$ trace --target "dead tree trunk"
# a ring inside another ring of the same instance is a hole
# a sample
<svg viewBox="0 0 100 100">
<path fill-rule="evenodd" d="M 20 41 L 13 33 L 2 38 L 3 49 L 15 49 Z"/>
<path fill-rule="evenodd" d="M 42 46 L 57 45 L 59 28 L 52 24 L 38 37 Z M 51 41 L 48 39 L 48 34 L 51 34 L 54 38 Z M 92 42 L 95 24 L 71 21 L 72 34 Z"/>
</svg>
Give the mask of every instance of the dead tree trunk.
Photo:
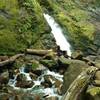
<svg viewBox="0 0 100 100">
<path fill-rule="evenodd" d="M 35 55 L 39 55 L 43 56 L 48 54 L 53 51 L 51 50 L 42 50 L 30 49 L 26 49 L 26 53 Z"/>
<path fill-rule="evenodd" d="M 24 54 L 17 54 L 4 61 L 0 62 L 0 67 L 13 63 L 16 59 L 22 56 L 24 56 Z"/>
<path fill-rule="evenodd" d="M 88 85 L 88 84 L 93 76 L 94 76 L 95 73 L 98 69 L 95 67 L 91 67 L 89 68 L 88 68 L 79 75 L 73 82 L 70 86 L 69 88 L 61 100 L 79 100 L 79 97 L 84 90 Z"/>
</svg>

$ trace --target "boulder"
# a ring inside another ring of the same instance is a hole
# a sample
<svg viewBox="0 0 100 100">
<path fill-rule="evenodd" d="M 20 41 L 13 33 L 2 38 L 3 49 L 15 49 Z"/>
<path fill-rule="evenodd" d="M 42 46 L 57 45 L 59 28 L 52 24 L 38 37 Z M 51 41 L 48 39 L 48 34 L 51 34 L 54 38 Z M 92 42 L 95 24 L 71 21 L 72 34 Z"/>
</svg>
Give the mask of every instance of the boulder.
<svg viewBox="0 0 100 100">
<path fill-rule="evenodd" d="M 16 87 L 25 88 L 31 88 L 34 84 L 34 82 L 30 80 L 31 81 L 28 81 L 26 75 L 24 74 L 19 74 L 16 79 L 16 81 L 17 81 L 15 85 Z"/>
<path fill-rule="evenodd" d="M 68 66 L 66 72 L 64 74 L 64 81 L 62 89 L 62 92 L 65 93 L 69 87 L 70 85 L 81 72 L 85 69 L 89 67 L 84 61 L 78 60 L 74 60 L 63 58 L 60 59 L 62 62 L 63 63 L 70 65 Z"/>
<path fill-rule="evenodd" d="M 45 67 L 38 62 L 39 61 L 33 60 L 32 61 L 32 62 L 26 64 L 25 66 L 25 70 L 23 70 L 27 73 L 31 72 L 32 73 L 36 74 L 37 75 L 41 75 L 42 71 L 47 69 L 45 68 L 47 67 Z"/>
<path fill-rule="evenodd" d="M 77 59 L 81 60 L 83 56 L 83 55 L 82 51 L 78 50 L 74 51 L 71 55 L 71 56 L 73 59 Z"/>
<path fill-rule="evenodd" d="M 46 66 L 50 69 L 56 68 L 57 66 L 57 61 L 55 60 L 51 60 L 43 59 L 45 60 L 41 60 L 40 63 L 44 65 L 45 66 Z"/>
<path fill-rule="evenodd" d="M 10 72 L 6 71 L 0 74 L 0 84 L 7 84 L 9 80 L 9 73 Z"/>
<path fill-rule="evenodd" d="M 41 75 L 43 71 L 47 69 L 45 66 L 41 65 L 38 66 L 38 67 L 32 70 L 33 73 L 39 76 L 40 75 Z"/>
</svg>

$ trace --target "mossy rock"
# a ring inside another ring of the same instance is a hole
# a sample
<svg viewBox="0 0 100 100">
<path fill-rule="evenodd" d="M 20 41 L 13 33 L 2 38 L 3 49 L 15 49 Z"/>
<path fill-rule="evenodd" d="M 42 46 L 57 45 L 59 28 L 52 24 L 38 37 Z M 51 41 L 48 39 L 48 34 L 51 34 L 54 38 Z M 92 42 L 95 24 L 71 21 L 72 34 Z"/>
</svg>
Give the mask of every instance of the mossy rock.
<svg viewBox="0 0 100 100">
<path fill-rule="evenodd" d="M 100 100 L 100 87 L 92 87 L 89 89 L 87 89 L 86 94 L 86 100 Z"/>
<path fill-rule="evenodd" d="M 51 69 L 57 67 L 57 62 L 54 60 L 41 60 L 40 63 L 47 67 Z"/>
</svg>

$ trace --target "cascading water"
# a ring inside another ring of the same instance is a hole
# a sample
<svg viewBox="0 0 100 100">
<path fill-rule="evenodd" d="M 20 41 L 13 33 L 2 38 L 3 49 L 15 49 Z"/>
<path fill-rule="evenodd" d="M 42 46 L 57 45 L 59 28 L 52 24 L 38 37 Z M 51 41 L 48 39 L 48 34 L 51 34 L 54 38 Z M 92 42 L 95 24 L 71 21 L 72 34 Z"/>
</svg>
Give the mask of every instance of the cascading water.
<svg viewBox="0 0 100 100">
<path fill-rule="evenodd" d="M 49 96 L 47 97 L 53 96 L 57 96 L 59 99 L 60 100 L 62 96 L 58 95 L 57 90 L 57 88 L 53 85 L 51 86 L 53 87 L 49 87 L 45 88 L 41 85 L 43 81 L 44 82 L 45 81 L 44 77 L 47 75 L 49 75 L 58 80 L 62 82 L 63 82 L 63 75 L 59 75 L 61 74 L 55 72 L 49 71 L 49 69 L 44 70 L 40 76 L 35 80 L 32 80 L 28 72 L 27 74 L 24 69 L 26 68 L 24 66 L 19 69 L 20 72 L 16 75 L 15 75 L 14 79 L 10 79 L 8 85 L 12 86 L 14 89 L 20 90 L 21 88 L 20 87 L 16 87 L 16 83 L 17 81 L 16 80 L 18 75 L 20 74 L 24 74 L 27 78 L 28 81 L 33 81 L 34 83 L 34 85 L 30 88 L 24 89 L 24 91 L 29 91 L 34 94 L 34 93 L 37 94 L 42 94 L 41 100 L 45 100 L 42 98 L 43 96 Z M 52 84 L 56 84 L 54 83 L 57 82 L 51 79 Z"/>
<path fill-rule="evenodd" d="M 52 34 L 54 35 L 57 45 L 59 45 L 61 50 L 67 51 L 68 56 L 71 56 L 71 48 L 70 50 L 71 47 L 69 43 L 66 39 L 63 34 L 63 32 L 60 26 L 55 22 L 54 18 L 48 15 L 49 14 L 44 14 L 44 16 L 45 18 L 52 30 Z"/>
</svg>

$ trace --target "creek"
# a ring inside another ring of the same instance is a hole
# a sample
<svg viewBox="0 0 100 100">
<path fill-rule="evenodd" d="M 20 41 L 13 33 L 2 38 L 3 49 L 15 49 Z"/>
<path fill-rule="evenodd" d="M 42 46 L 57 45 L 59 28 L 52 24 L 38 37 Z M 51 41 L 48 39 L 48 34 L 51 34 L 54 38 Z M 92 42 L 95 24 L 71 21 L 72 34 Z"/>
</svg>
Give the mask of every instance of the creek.
<svg viewBox="0 0 100 100">
<path fill-rule="evenodd" d="M 56 72 L 52 71 L 50 71 L 50 70 L 46 68 L 47 69 L 43 70 L 41 75 L 37 77 L 37 79 L 36 80 L 32 80 L 31 76 L 30 78 L 30 73 L 25 72 L 25 66 L 23 66 L 19 69 L 19 73 L 15 74 L 13 79 L 10 79 L 8 85 L 9 85 L 15 89 L 20 90 L 21 88 L 17 86 L 16 86 L 18 78 L 18 75 L 22 74 L 23 75 L 26 77 L 26 81 L 31 82 L 35 83 L 34 84 L 32 87 L 26 88 L 25 89 L 23 88 L 26 91 L 30 91 L 32 93 L 36 93 L 34 94 L 40 95 L 41 100 L 46 100 L 42 97 L 50 97 L 55 96 L 57 97 L 57 100 L 61 100 L 62 96 L 59 92 L 58 94 L 58 87 L 57 89 L 56 85 L 59 84 L 59 88 L 63 83 L 63 75 L 60 74 Z M 43 14 L 44 16 L 44 17 L 51 28 L 53 30 L 51 31 L 54 36 L 55 40 L 56 40 L 56 44 L 59 45 L 61 50 L 63 51 L 67 51 L 68 56 L 71 56 L 71 46 L 65 37 L 61 28 L 56 22 L 54 19 L 54 18 L 47 14 Z M 45 80 L 46 75 L 47 76 L 50 82 L 50 84 L 53 84 L 50 86 L 48 86 L 46 87 L 41 84 L 43 83 L 45 84 L 46 81 Z M 22 81 L 23 83 L 25 82 L 23 81 Z M 55 100 L 56 100 L 56 99 L 52 99 Z M 11 100 L 13 100 L 12 98 Z M 36 100 L 35 98 L 34 100 Z M 49 100 L 48 98 L 47 100 Z"/>
</svg>

